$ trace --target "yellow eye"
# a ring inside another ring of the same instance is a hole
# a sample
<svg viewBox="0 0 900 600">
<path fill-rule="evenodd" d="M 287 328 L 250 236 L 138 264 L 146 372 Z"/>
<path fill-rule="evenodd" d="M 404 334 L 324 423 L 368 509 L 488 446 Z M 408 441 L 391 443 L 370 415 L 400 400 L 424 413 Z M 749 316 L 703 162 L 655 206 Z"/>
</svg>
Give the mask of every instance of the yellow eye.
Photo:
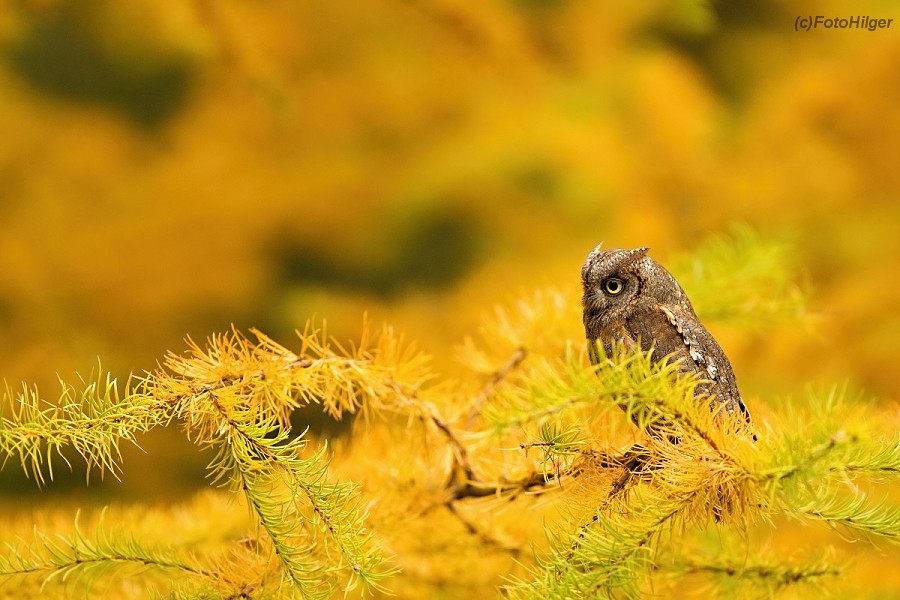
<svg viewBox="0 0 900 600">
<path fill-rule="evenodd" d="M 611 295 L 616 295 L 622 292 L 624 288 L 624 283 L 621 279 L 615 278 L 608 278 L 604 283 L 604 287 L 605 291 Z"/>
</svg>

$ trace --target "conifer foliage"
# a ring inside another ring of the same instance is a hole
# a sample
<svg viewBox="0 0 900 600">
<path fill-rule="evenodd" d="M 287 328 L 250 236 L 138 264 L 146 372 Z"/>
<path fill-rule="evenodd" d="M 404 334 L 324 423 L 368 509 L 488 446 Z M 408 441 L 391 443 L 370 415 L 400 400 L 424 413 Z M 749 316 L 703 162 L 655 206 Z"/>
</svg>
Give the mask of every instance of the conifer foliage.
<svg viewBox="0 0 900 600">
<path fill-rule="evenodd" d="M 85 595 L 99 587 L 117 597 L 230 598 L 310 598 L 394 594 L 400 597 L 498 595 L 514 598 L 642 597 L 650 593 L 708 597 L 778 595 L 815 596 L 822 587 L 852 589 L 860 583 L 844 560 L 845 540 L 867 540 L 896 562 L 900 528 L 900 506 L 888 491 L 900 472 L 897 413 L 854 398 L 842 387 L 810 393 L 804 400 L 752 399 L 753 431 L 728 414 L 713 415 L 693 394 L 698 381 L 640 351 L 615 348 L 598 366 L 590 366 L 578 330 L 578 306 L 569 293 L 543 289 L 508 309 L 498 308 L 456 352 L 464 372 L 457 380 L 435 373 L 428 358 L 386 326 L 375 334 L 367 324 L 357 344 L 345 348 L 311 325 L 298 334 L 299 347 L 292 351 L 258 331 L 220 333 L 165 358 L 158 369 L 121 385 L 109 374 L 63 387 L 59 398 L 48 402 L 33 387 L 4 391 L 0 451 L 43 486 L 51 486 L 54 470 L 76 453 L 86 461 L 88 476 L 125 470 L 119 449 L 152 428 L 177 423 L 197 445 L 214 450 L 208 472 L 218 487 L 178 511 L 112 506 L 98 515 L 44 515 L 29 533 L 8 536 L 0 556 L 0 580 L 19 597 Z M 703 276 L 692 282 L 712 312 L 745 328 L 760 311 L 756 326 L 778 329 L 785 313 L 804 320 L 808 316 L 786 260 L 786 246 L 743 231 L 711 242 L 683 263 L 696 274 L 708 260 L 740 264 L 752 286 L 735 281 L 715 306 L 702 290 Z M 290 428 L 292 413 L 319 409 L 336 419 L 355 414 L 351 435 L 329 442 Z M 788 551 L 780 536 L 800 522 L 822 543 Z M 760 286 L 781 292 L 754 302 Z"/>
</svg>

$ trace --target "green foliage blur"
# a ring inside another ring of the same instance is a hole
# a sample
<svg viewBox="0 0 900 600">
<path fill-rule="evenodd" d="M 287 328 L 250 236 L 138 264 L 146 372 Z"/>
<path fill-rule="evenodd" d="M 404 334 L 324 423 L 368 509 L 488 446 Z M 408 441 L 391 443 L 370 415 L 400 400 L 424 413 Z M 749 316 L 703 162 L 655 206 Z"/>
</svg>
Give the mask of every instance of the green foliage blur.
<svg viewBox="0 0 900 600">
<path fill-rule="evenodd" d="M 794 31 L 797 15 L 844 13 L 849 6 L 835 1 L 612 3 L 571 0 L 379 0 L 347 4 L 321 0 L 211 1 L 16 0 L 0 9 L 0 371 L 11 386 L 30 381 L 54 395 L 57 375 L 89 374 L 98 363 L 124 376 L 152 369 L 167 350 L 183 348 L 183 337 L 255 326 L 284 341 L 310 317 L 327 318 L 329 333 L 344 341 L 358 335 L 363 317 L 390 322 L 452 372 L 453 348 L 495 304 L 550 284 L 569 291 L 573 304 L 579 302 L 579 270 L 586 253 L 600 240 L 609 247 L 651 246 L 651 255 L 667 266 L 719 234 L 750 229 L 762 237 L 789 240 L 790 259 L 807 280 L 819 319 L 812 332 L 808 323 L 761 324 L 754 334 L 714 319 L 708 323 L 732 359 L 747 403 L 799 394 L 806 383 L 845 380 L 884 402 L 897 402 L 900 306 L 900 7 L 886 0 L 853 4 L 853 13 L 896 19 L 892 29 Z M 202 457 L 177 433 L 139 441 L 149 451 L 128 456 L 122 482 L 104 481 L 100 494 L 163 500 L 204 484 Z M 7 470 L 1 473 L 7 503 L 35 487 Z M 48 490 L 83 490 L 83 471 L 75 467 L 72 481 L 49 484 Z M 759 297 L 788 290 L 759 289 Z"/>
</svg>

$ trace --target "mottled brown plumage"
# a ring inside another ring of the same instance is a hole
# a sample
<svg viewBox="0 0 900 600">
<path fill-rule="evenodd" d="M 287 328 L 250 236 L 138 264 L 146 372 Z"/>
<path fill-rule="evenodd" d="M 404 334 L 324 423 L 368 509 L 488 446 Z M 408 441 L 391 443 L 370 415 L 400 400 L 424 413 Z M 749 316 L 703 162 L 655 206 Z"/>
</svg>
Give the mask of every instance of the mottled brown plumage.
<svg viewBox="0 0 900 600">
<path fill-rule="evenodd" d="M 673 276 L 657 262 L 646 256 L 648 248 L 628 250 L 601 250 L 598 245 L 589 255 L 582 269 L 584 324 L 592 363 L 597 364 L 600 359 L 597 341 L 602 343 L 608 355 L 613 341 L 634 345 L 638 343 L 644 351 L 653 350 L 652 357 L 657 361 L 669 356 L 669 361 L 677 361 L 680 369 L 695 374 L 705 382 L 697 386 L 696 393 L 714 397 L 710 408 L 715 411 L 722 407 L 729 413 L 739 410 L 749 419 L 749 413 L 738 390 L 731 364 L 716 341 L 699 321 L 687 296 Z"/>
</svg>

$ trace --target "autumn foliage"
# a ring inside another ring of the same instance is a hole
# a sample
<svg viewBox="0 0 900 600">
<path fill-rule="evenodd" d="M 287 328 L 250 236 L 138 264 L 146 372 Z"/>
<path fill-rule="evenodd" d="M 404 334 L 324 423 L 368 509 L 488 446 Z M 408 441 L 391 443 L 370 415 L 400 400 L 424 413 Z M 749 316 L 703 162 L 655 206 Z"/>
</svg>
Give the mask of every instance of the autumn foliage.
<svg viewBox="0 0 900 600">
<path fill-rule="evenodd" d="M 850 10 L 825 1 L 738 3 L 602 3 L 573 0 L 297 2 L 44 0 L 6 3 L 0 11 L 0 369 L 3 376 L 0 595 L 213 598 L 319 597 L 393 594 L 398 597 L 820 597 L 886 597 L 898 593 L 897 397 L 900 158 L 900 42 L 893 29 L 795 32 L 796 17 Z M 586 253 L 601 240 L 610 247 L 645 247 L 676 276 L 728 355 L 754 419 L 756 442 L 697 408 L 690 381 L 638 354 L 615 352 L 595 369 L 585 359 L 577 274 Z M 642 433 L 630 416 L 670 423 L 672 444 Z M 859 14 L 900 20 L 891 2 L 854 4 Z"/>
</svg>

